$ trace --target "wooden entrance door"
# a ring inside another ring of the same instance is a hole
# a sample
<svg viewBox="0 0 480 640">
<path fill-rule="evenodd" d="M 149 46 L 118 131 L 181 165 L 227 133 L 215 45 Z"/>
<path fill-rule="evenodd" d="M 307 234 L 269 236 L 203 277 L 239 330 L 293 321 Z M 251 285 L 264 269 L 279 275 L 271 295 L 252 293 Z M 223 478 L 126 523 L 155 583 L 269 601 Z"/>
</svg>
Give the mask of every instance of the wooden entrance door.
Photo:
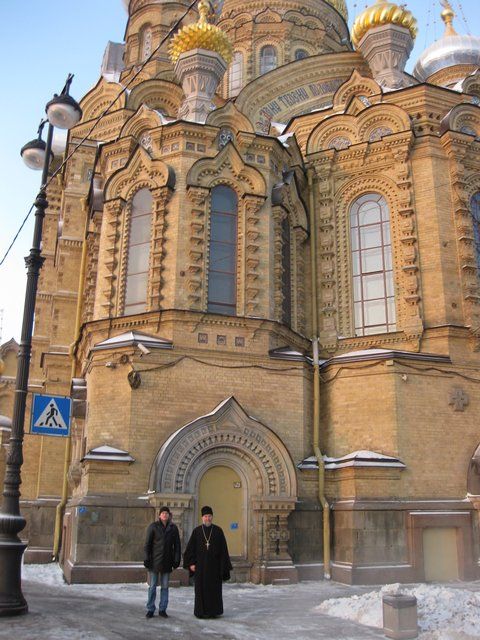
<svg viewBox="0 0 480 640">
<path fill-rule="evenodd" d="M 239 475 L 232 468 L 224 466 L 215 466 L 207 470 L 201 478 L 199 487 L 198 520 L 201 524 L 201 507 L 206 504 L 212 507 L 214 514 L 213 522 L 222 528 L 226 537 L 230 556 L 245 556 L 245 533 L 246 525 L 244 493 L 245 489 Z"/>
</svg>

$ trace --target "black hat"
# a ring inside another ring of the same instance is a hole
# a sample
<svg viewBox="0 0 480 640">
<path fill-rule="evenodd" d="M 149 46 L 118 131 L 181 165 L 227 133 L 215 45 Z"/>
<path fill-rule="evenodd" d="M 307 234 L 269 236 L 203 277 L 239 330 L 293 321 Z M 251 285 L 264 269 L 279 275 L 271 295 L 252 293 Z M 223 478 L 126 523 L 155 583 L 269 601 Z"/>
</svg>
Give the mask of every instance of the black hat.
<svg viewBox="0 0 480 640">
<path fill-rule="evenodd" d="M 213 511 L 211 507 L 209 506 L 203 506 L 201 510 L 201 514 L 202 516 L 210 514 L 211 515 L 213 515 Z"/>
<path fill-rule="evenodd" d="M 167 506 L 162 506 L 160 509 L 159 513 L 161 514 L 163 512 L 167 512 L 169 514 L 171 513 L 169 507 Z"/>
</svg>

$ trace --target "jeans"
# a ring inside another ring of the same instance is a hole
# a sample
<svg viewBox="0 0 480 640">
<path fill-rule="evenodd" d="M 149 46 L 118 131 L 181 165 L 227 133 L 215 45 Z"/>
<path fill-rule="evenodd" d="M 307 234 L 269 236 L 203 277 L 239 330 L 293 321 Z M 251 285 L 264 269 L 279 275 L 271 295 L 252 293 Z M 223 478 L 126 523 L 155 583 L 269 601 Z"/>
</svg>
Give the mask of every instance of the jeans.
<svg viewBox="0 0 480 640">
<path fill-rule="evenodd" d="M 158 583 L 160 583 L 160 594 L 159 611 L 166 611 L 168 604 L 169 573 L 158 573 L 149 571 L 149 580 L 148 597 L 146 607 L 148 611 L 155 612 L 155 606 L 156 594 Z"/>
</svg>

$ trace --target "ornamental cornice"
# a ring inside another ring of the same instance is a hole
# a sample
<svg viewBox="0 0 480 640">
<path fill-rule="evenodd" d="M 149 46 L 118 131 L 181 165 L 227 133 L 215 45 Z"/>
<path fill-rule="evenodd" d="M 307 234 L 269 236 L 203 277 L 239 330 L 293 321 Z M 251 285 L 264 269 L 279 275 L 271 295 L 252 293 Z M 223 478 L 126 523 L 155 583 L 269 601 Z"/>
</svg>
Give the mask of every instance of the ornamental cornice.
<svg viewBox="0 0 480 640">
<path fill-rule="evenodd" d="M 83 239 L 71 238 L 63 236 L 59 239 L 58 244 L 60 246 L 75 248 L 81 248 L 83 244 Z"/>
<path fill-rule="evenodd" d="M 409 339 L 403 331 L 398 331 L 386 334 L 351 338 L 339 339 L 337 346 L 336 353 L 348 352 L 352 350 L 362 350 L 370 348 L 383 348 L 384 345 L 395 345 L 401 343 L 412 345 L 412 344 L 416 345 L 414 351 L 420 351 L 420 346 L 417 341 Z M 340 362 L 338 366 L 342 366 Z"/>
</svg>

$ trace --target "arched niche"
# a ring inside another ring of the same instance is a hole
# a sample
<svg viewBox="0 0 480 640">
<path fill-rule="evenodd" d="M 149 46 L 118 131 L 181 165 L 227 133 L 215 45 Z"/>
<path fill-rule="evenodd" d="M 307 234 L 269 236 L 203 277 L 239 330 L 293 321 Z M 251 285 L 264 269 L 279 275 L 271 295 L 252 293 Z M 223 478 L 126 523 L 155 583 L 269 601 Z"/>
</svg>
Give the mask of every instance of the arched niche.
<svg viewBox="0 0 480 640">
<path fill-rule="evenodd" d="M 162 446 L 155 459 L 151 470 L 149 482 L 149 491 L 164 494 L 193 494 L 204 471 L 211 465 L 223 463 L 231 466 L 248 479 L 251 494 L 259 498 L 285 498 L 295 499 L 297 492 L 297 484 L 294 464 L 284 444 L 274 432 L 258 420 L 249 416 L 233 396 L 220 403 L 210 414 L 202 416 L 178 429 Z"/>
</svg>

